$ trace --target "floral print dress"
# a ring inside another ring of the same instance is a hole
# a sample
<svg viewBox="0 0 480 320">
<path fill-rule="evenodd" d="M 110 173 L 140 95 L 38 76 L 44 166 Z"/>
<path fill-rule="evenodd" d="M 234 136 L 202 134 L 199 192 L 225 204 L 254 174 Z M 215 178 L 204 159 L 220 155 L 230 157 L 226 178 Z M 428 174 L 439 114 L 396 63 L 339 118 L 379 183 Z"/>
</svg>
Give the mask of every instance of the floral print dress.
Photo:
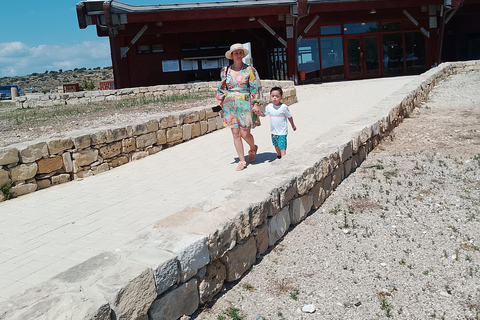
<svg viewBox="0 0 480 320">
<path fill-rule="evenodd" d="M 255 103 L 261 104 L 263 95 L 260 79 L 255 68 L 244 63 L 242 68 L 234 79 L 230 73 L 230 66 L 227 73 L 227 67 L 222 68 L 221 73 L 221 84 L 217 90 L 217 100 L 223 101 L 223 110 L 224 124 L 230 128 L 253 128 L 260 123 L 256 121 L 257 116 L 252 112 L 252 108 Z"/>
</svg>

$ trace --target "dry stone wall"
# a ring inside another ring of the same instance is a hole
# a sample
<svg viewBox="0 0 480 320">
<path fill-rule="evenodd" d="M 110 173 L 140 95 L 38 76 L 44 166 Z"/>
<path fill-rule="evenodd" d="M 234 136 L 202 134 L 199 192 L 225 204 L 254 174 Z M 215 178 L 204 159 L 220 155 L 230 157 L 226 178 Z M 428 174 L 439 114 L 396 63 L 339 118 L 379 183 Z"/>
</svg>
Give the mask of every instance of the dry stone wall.
<svg viewBox="0 0 480 320">
<path fill-rule="evenodd" d="M 154 154 L 164 149 L 219 129 L 223 128 L 223 121 L 216 112 L 211 111 L 211 106 L 205 106 L 150 119 L 128 126 L 104 128 L 93 131 L 73 132 L 63 138 L 53 139 L 47 141 L 27 142 L 0 148 L 0 189 L 0 201 L 26 194 L 55 185 L 101 173 L 135 160 Z M 90 102 L 161 95 L 184 94 L 194 91 L 211 90 L 213 95 L 220 82 L 207 82 L 192 84 L 160 86 L 89 92 L 78 92 L 65 94 L 45 95 L 46 100 L 39 100 L 22 97 L 16 99 L 16 105 L 29 106 L 40 106 L 43 102 L 48 103 L 84 104 Z M 268 90 L 275 85 L 284 88 L 285 103 L 290 104 L 297 102 L 296 92 L 293 82 L 264 80 L 262 84 L 265 90 L 265 101 L 269 101 Z"/>
<path fill-rule="evenodd" d="M 188 208 L 194 217 L 180 229 L 159 224 L 151 231 L 143 235 L 122 252 L 104 253 L 52 279 L 20 296 L 14 297 L 0 306 L 0 319 L 26 319 L 35 317 L 45 319 L 65 317 L 72 314 L 71 306 L 75 306 L 75 319 L 112 319 L 173 320 L 194 313 L 196 309 L 219 293 L 225 282 L 237 281 L 254 264 L 256 255 L 264 253 L 285 235 L 291 225 L 299 223 L 313 210 L 317 210 L 337 186 L 366 159 L 367 155 L 377 146 L 381 138 L 401 122 L 405 116 L 426 99 L 435 85 L 452 74 L 480 69 L 480 62 L 445 63 L 418 77 L 418 81 L 402 91 L 400 95 L 381 102 L 389 105 L 390 111 L 351 136 L 345 136 L 343 143 L 329 146 L 330 150 L 308 150 L 301 154 L 302 162 L 274 175 L 255 177 L 255 183 L 247 181 L 249 188 L 243 188 L 237 184 L 228 190 L 222 190 L 214 197 L 221 199 L 214 203 L 199 203 L 195 208 Z M 215 227 L 206 224 L 206 220 L 218 222 Z M 175 249 L 162 244 L 176 242 Z M 61 312 L 62 301 L 68 307 Z M 24 169 L 26 178 L 29 170 Z M 189 238 L 184 243 L 179 240 Z"/>
</svg>

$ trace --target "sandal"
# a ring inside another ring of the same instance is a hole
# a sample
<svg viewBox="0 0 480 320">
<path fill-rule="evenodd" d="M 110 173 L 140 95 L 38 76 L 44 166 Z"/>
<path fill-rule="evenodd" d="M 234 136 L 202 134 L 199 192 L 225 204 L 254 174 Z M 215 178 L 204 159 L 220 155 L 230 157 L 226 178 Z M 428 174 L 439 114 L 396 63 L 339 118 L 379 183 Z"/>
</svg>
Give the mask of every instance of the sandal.
<svg viewBox="0 0 480 320">
<path fill-rule="evenodd" d="M 253 150 L 249 150 L 248 153 L 248 162 L 253 162 L 255 160 L 258 148 L 258 147 L 259 146 L 255 145 Z"/>
<path fill-rule="evenodd" d="M 244 161 L 240 161 L 236 169 L 236 171 L 240 171 L 244 170 L 247 166 L 247 163 Z"/>
</svg>

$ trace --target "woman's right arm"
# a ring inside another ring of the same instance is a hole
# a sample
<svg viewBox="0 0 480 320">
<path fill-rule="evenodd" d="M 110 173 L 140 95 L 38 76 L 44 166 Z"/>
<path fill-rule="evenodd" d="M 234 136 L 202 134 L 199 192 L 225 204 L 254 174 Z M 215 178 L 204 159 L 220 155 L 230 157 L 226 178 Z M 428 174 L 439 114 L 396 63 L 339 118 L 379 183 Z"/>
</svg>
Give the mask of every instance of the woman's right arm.
<svg viewBox="0 0 480 320">
<path fill-rule="evenodd" d="M 220 73 L 221 78 L 221 82 L 217 89 L 217 93 L 216 98 L 219 102 L 219 104 L 223 106 L 223 102 L 225 98 L 225 96 L 227 92 L 227 87 L 226 83 L 227 79 L 226 70 L 227 67 L 223 67 L 221 70 L 221 75 Z"/>
</svg>

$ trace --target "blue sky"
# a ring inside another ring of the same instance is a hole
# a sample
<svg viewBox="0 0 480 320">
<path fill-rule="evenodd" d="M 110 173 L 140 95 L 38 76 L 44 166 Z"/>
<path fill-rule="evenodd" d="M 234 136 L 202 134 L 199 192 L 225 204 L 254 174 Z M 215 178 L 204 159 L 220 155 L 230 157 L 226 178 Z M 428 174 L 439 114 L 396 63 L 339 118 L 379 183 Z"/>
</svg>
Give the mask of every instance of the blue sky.
<svg viewBox="0 0 480 320">
<path fill-rule="evenodd" d="M 76 13 L 76 5 L 80 0 L 51 0 L 45 1 L 33 0 L 15 1 L 1 0 L 0 5 L 0 77 L 22 76 L 34 73 L 42 73 L 46 71 L 70 70 L 83 67 L 90 68 L 112 66 L 108 38 L 96 36 L 96 26 L 90 26 L 85 29 L 79 29 Z M 205 0 L 124 0 L 123 2 L 135 5 L 177 3 L 205 2 Z"/>
</svg>

